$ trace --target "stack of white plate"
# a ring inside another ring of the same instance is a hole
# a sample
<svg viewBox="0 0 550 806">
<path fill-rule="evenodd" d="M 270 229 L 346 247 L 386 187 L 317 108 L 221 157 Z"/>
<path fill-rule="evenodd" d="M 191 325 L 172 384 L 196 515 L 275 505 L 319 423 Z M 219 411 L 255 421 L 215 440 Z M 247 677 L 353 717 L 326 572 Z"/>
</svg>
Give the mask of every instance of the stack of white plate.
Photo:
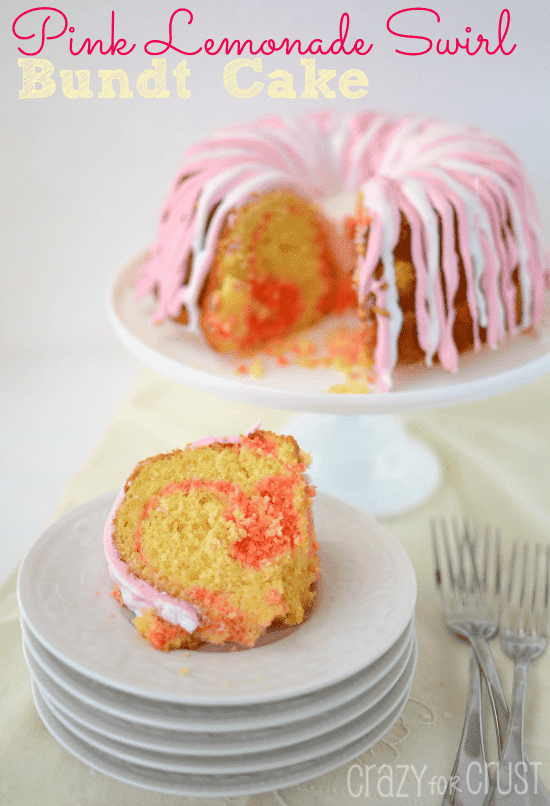
<svg viewBox="0 0 550 806">
<path fill-rule="evenodd" d="M 261 646 L 241 651 L 157 652 L 136 633 L 128 614 L 110 595 L 112 586 L 102 552 L 102 530 L 115 495 L 93 499 L 56 522 L 37 540 L 23 561 L 18 582 L 24 652 L 31 674 L 36 708 L 49 731 L 68 751 L 93 768 L 125 782 L 166 793 L 212 797 L 250 794 L 298 784 L 342 765 L 378 741 L 393 724 L 406 704 L 416 665 L 416 643 L 413 624 L 416 582 L 410 561 L 398 543 L 374 520 L 345 504 L 320 494 L 315 500 L 314 515 L 322 572 L 315 604 L 306 622 L 298 627 L 271 633 Z"/>
</svg>

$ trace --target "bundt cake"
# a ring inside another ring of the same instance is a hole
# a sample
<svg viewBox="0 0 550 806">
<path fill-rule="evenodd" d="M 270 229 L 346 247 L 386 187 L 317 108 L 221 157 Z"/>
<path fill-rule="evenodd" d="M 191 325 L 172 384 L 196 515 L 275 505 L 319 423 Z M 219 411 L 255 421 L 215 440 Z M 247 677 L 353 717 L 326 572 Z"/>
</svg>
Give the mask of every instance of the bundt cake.
<svg viewBox="0 0 550 806">
<path fill-rule="evenodd" d="M 415 115 L 399 118 L 375 111 L 346 116 L 318 112 L 296 120 L 272 117 L 224 130 L 188 150 L 162 209 L 156 239 L 138 276 L 138 295 L 156 294 L 156 319 L 173 318 L 190 331 L 201 332 L 216 351 L 249 354 L 271 340 L 316 323 L 330 311 L 356 307 L 365 349 L 374 366 L 382 390 L 390 389 L 395 364 L 437 360 L 447 371 L 457 370 L 459 353 L 486 343 L 494 349 L 509 334 L 537 326 L 542 314 L 550 272 L 549 253 L 543 243 L 535 198 L 518 158 L 504 143 L 472 126 L 457 125 Z M 357 196 L 356 213 L 335 223 L 322 212 L 323 200 L 343 192 Z"/>
<path fill-rule="evenodd" d="M 301 451 L 294 439 L 256 428 L 245 435 L 221 440 L 208 438 L 179 450 L 140 461 L 119 495 L 105 525 L 104 549 L 117 600 L 135 613 L 134 626 L 156 649 L 196 648 L 202 644 L 236 643 L 251 648 L 271 624 L 296 625 L 304 621 L 314 596 L 313 586 L 319 571 L 311 508 L 314 491 L 304 473 L 310 458 Z"/>
</svg>

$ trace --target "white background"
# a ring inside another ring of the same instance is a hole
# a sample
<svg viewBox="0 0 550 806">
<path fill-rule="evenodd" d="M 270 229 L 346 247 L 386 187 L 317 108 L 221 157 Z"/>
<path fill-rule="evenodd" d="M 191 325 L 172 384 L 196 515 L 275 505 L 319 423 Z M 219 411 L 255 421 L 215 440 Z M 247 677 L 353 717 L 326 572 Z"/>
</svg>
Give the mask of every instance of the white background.
<svg viewBox="0 0 550 806">
<path fill-rule="evenodd" d="M 314 108 L 342 109 L 350 113 L 373 107 L 400 113 L 415 111 L 478 125 L 504 139 L 520 154 L 538 196 L 547 240 L 550 233 L 550 2 L 432 1 L 441 21 L 428 12 L 409 12 L 395 19 L 395 29 L 433 39 L 432 52 L 421 56 L 400 56 L 394 50 L 420 50 L 427 46 L 419 40 L 399 39 L 386 31 L 386 18 L 409 4 L 379 0 L 347 0 L 346 4 L 283 0 L 277 4 L 187 0 L 195 21 L 187 26 L 181 13 L 174 27 L 174 43 L 183 50 L 196 50 L 207 39 L 284 39 L 323 39 L 325 46 L 337 38 L 341 13 L 350 14 L 348 49 L 359 36 L 374 46 L 369 56 L 316 56 L 316 67 L 338 71 L 359 67 L 369 78 L 368 94 L 362 100 L 347 100 L 336 90 L 336 99 L 301 100 L 304 77 L 299 55 L 262 57 L 262 75 L 242 70 L 241 77 L 264 81 L 264 90 L 253 98 L 237 99 L 223 85 L 223 67 L 238 54 L 187 56 L 189 99 L 178 98 L 172 72 L 185 56 L 174 52 L 166 53 L 169 99 L 144 99 L 136 90 L 136 78 L 152 64 L 142 45 L 151 39 L 167 39 L 169 17 L 179 4 L 167 2 L 86 2 L 70 0 L 59 6 L 75 31 L 47 42 L 37 58 L 48 59 L 54 67 L 55 94 L 43 99 L 19 99 L 22 80 L 18 47 L 31 52 L 38 48 L 40 25 L 28 16 L 18 22 L 20 35 L 38 34 L 34 39 L 17 40 L 11 31 L 14 18 L 37 4 L 5 1 L 0 4 L 1 148 L 1 390 L 2 531 L 0 537 L 0 578 L 4 577 L 57 510 L 66 484 L 98 441 L 117 404 L 140 371 L 136 361 L 117 342 L 106 316 L 105 291 L 114 273 L 153 238 L 157 214 L 184 148 L 222 125 L 276 112 L 295 116 Z M 498 20 L 503 7 L 509 8 L 512 20 L 504 48 L 517 47 L 512 55 L 438 55 L 434 49 L 437 38 L 465 41 L 467 25 L 496 47 Z M 137 45 L 131 55 L 70 55 L 69 38 L 73 36 L 76 50 L 87 37 L 110 44 L 111 11 L 115 9 L 115 37 Z M 100 99 L 99 69 L 125 69 L 134 97 L 130 99 Z M 59 70 L 91 70 L 92 99 L 67 99 L 62 92 Z M 284 68 L 295 75 L 296 100 L 273 100 L 267 95 L 268 72 Z M 60 32 L 59 16 L 52 12 L 51 33 Z"/>
</svg>

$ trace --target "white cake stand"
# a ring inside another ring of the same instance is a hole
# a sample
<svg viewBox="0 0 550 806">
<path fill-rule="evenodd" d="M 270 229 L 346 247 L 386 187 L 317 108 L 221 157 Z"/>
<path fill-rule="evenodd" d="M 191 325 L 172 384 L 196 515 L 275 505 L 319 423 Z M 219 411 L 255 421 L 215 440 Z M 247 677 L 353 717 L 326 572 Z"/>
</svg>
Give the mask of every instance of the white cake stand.
<svg viewBox="0 0 550 806">
<path fill-rule="evenodd" d="M 136 357 L 157 371 L 183 384 L 227 399 L 301 413 L 291 418 L 285 427 L 314 458 L 310 473 L 319 490 L 348 502 L 376 517 L 401 514 L 424 502 L 437 487 L 441 477 L 438 459 L 430 450 L 408 436 L 396 414 L 472 402 L 512 390 L 550 371 L 550 319 L 547 313 L 536 338 L 526 334 L 509 340 L 496 352 L 484 347 L 480 353 L 461 356 L 459 373 L 452 375 L 437 367 L 427 369 L 420 366 L 398 370 L 394 377 L 394 388 L 390 393 L 332 394 L 327 389 L 343 380 L 341 373 L 327 369 L 310 369 L 266 363 L 264 375 L 259 379 L 237 375 L 234 360 L 214 353 L 199 336 L 188 334 L 171 321 L 153 325 L 154 301 L 149 298 L 136 300 L 133 278 L 144 259 L 143 253 L 125 266 L 116 276 L 109 291 L 108 306 L 114 328 L 124 344 Z M 307 338 L 320 339 L 333 320 L 308 333 Z"/>
</svg>

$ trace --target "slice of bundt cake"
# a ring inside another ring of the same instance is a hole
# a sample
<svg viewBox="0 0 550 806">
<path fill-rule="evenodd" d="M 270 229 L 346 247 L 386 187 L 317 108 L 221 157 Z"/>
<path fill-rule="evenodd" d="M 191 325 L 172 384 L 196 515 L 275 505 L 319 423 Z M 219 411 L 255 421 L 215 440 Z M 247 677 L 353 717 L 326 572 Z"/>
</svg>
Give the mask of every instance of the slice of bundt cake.
<svg viewBox="0 0 550 806">
<path fill-rule="evenodd" d="M 258 429 L 244 436 L 222 440 L 204 440 L 180 450 L 146 459 L 136 467 L 114 505 L 105 527 L 104 546 L 116 598 L 136 613 L 134 622 L 139 632 L 157 649 L 195 648 L 201 644 L 234 642 L 250 648 L 271 624 L 296 625 L 303 621 L 314 597 L 312 586 L 319 572 L 311 509 L 314 492 L 305 474 L 310 458 L 301 451 L 293 438 Z"/>
</svg>

